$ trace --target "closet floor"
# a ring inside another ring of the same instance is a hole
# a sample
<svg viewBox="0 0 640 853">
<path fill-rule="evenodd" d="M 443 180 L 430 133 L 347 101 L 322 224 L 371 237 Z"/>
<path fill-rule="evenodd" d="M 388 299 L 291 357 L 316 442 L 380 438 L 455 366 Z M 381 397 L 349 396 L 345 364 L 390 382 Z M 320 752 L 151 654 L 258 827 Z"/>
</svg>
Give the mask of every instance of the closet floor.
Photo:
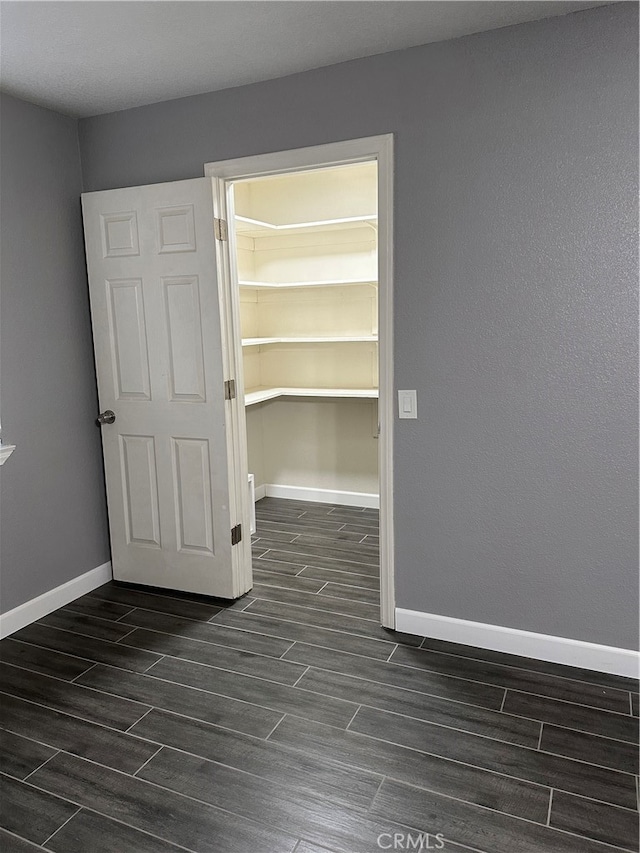
<svg viewBox="0 0 640 853">
<path fill-rule="evenodd" d="M 71 853 L 321 853 L 325 851 L 436 850 L 493 853 L 611 853 L 615 850 L 637 851 L 638 683 L 632 680 L 385 631 L 378 624 L 378 532 L 376 511 L 266 498 L 257 505 L 258 527 L 254 542 L 255 586 L 248 595 L 233 603 L 109 583 L 1 641 L 0 848 L 5 853 L 41 849 Z"/>
</svg>

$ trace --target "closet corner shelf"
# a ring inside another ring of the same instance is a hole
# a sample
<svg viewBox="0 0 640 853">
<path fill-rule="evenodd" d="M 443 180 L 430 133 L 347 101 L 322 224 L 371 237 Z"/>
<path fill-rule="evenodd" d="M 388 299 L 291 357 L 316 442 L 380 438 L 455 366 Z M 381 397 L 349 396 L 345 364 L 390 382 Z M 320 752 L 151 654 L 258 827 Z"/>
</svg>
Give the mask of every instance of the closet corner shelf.
<svg viewBox="0 0 640 853">
<path fill-rule="evenodd" d="M 281 397 L 291 396 L 300 397 L 339 398 L 364 399 L 377 399 L 379 395 L 377 388 L 361 388 L 351 389 L 285 387 L 260 387 L 245 391 L 245 407 Z"/>
<path fill-rule="evenodd" d="M 268 235 L 285 235 L 289 232 L 316 231 L 351 228 L 368 224 L 375 228 L 377 224 L 377 213 L 368 213 L 362 215 L 296 222 L 279 224 L 237 214 L 235 216 L 236 228 L 237 232 L 255 236 Z"/>
<path fill-rule="evenodd" d="M 242 347 L 248 347 L 277 344 L 337 343 L 364 342 L 377 342 L 379 338 L 375 335 L 364 335 L 360 336 L 320 336 L 298 337 L 266 337 L 246 338 L 242 339 Z"/>
<path fill-rule="evenodd" d="M 302 288 L 325 287 L 338 286 L 361 285 L 377 285 L 377 281 L 370 279 L 345 279 L 341 280 L 298 281 L 294 282 L 269 282 L 245 280 L 241 280 L 238 282 L 241 287 L 256 288 Z"/>
</svg>

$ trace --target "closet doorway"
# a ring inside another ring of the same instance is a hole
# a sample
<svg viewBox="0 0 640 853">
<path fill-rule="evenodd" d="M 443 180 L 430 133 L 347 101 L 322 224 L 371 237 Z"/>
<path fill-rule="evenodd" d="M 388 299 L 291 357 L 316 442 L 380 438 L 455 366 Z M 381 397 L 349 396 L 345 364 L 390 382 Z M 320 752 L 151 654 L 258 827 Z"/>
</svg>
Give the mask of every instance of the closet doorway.
<svg viewBox="0 0 640 853">
<path fill-rule="evenodd" d="M 394 629 L 392 473 L 392 139 L 390 135 L 208 164 L 204 173 L 217 179 L 216 210 L 221 220 L 218 267 L 228 306 L 229 375 L 234 376 L 240 404 L 234 429 L 237 440 L 235 463 L 248 484 L 244 517 L 252 516 L 253 502 L 266 496 L 350 507 L 380 508 L 380 622 Z"/>
</svg>

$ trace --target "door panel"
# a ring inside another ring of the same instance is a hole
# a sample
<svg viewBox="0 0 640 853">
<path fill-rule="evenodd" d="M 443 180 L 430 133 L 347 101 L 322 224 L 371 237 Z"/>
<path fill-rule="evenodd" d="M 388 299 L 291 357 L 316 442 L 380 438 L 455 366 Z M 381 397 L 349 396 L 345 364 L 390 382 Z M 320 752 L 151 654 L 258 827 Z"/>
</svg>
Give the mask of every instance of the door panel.
<svg viewBox="0 0 640 853">
<path fill-rule="evenodd" d="M 229 455 L 231 401 L 224 400 L 223 342 L 213 223 L 213 192 L 211 179 L 203 179 L 85 194 L 83 204 L 91 306 L 100 409 L 115 411 L 116 422 L 101 426 L 115 579 L 230 598 L 245 592 L 248 573 L 240 570 L 239 560 L 231 545 L 231 527 L 242 521 L 229 498 L 234 474 Z"/>
<path fill-rule="evenodd" d="M 161 547 L 159 519 L 159 501 L 157 481 L 155 444 L 154 436 L 128 435 L 120 435 L 120 455 L 122 471 L 123 495 L 127 543 L 157 548 Z"/>
<path fill-rule="evenodd" d="M 129 280 L 107 280 L 108 298 L 109 339 L 113 364 L 116 400 L 124 398 L 150 400 L 150 388 L 149 365 L 142 290 L 142 278 Z"/>
<path fill-rule="evenodd" d="M 205 402 L 202 326 L 200 307 L 200 285 L 197 277 L 173 278 L 163 278 L 165 321 L 169 359 L 169 399 L 173 401 L 188 401 Z"/>
</svg>

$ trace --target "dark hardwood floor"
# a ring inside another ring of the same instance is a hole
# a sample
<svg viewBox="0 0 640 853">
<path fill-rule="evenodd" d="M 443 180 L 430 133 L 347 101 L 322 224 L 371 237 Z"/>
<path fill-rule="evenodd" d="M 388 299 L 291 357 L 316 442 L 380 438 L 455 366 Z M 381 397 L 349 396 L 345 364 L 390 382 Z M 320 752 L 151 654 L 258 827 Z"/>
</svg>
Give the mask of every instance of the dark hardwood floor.
<svg viewBox="0 0 640 853">
<path fill-rule="evenodd" d="M 638 683 L 631 680 L 387 631 L 378 626 L 378 528 L 376 511 L 264 498 L 257 506 L 258 530 L 253 543 L 255 587 L 235 603 L 109 584 L 1 641 L 0 712 L 0 849 L 5 853 L 41 849 L 63 853 L 321 853 L 325 851 L 435 850 L 497 853 L 611 853 L 615 850 L 638 851 Z"/>
</svg>

